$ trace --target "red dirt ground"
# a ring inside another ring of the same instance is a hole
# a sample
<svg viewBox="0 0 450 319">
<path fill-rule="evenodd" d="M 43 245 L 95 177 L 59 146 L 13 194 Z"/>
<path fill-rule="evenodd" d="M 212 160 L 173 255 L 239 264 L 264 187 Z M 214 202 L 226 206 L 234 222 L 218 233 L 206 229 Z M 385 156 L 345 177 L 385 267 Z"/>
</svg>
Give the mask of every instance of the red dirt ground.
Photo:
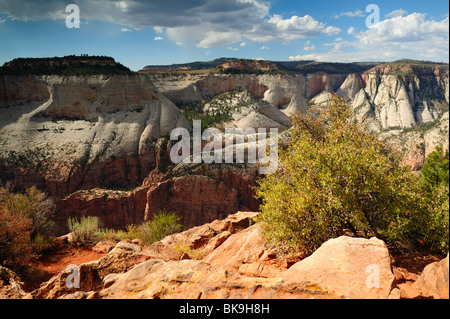
<svg viewBox="0 0 450 319">
<path fill-rule="evenodd" d="M 62 244 L 51 251 L 44 253 L 38 258 L 32 261 L 25 267 L 18 272 L 20 277 L 24 283 L 24 291 L 30 292 L 40 287 L 41 283 L 45 282 L 55 275 L 64 270 L 68 265 L 72 264 L 79 265 L 91 261 L 98 260 L 106 254 L 92 251 L 92 247 L 89 246 L 79 247 L 68 244 Z"/>
</svg>

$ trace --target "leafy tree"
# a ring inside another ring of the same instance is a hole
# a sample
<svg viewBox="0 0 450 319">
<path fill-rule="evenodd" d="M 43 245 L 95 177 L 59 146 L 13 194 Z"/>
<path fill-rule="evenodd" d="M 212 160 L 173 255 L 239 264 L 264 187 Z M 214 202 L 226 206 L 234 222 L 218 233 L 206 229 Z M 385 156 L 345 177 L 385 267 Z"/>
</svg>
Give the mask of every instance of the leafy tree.
<svg viewBox="0 0 450 319">
<path fill-rule="evenodd" d="M 447 185 L 449 184 L 449 151 L 447 150 L 444 152 L 443 146 L 437 146 L 436 149 L 427 156 L 425 163 L 421 171 L 422 177 L 423 182 L 426 187 L 436 187 L 442 184 Z"/>
<path fill-rule="evenodd" d="M 423 238 L 432 250 L 443 253 L 448 252 L 449 242 L 449 152 L 447 149 L 444 153 L 443 146 L 437 146 L 435 151 L 431 152 L 427 157 L 421 172 L 423 188 L 424 188 L 427 208 L 426 212 L 417 223 L 423 234 Z"/>
<path fill-rule="evenodd" d="M 415 216 L 421 213 L 423 200 L 417 177 L 412 174 L 408 168 L 400 165 L 401 155 L 387 148 L 384 144 L 375 137 L 369 134 L 363 125 L 353 120 L 350 107 L 341 99 L 335 96 L 330 105 L 322 109 L 310 110 L 306 115 L 298 114 L 293 117 L 293 127 L 289 141 L 285 149 L 280 150 L 278 171 L 260 180 L 256 190 L 257 196 L 262 199 L 261 216 L 266 226 L 263 233 L 267 240 L 275 245 L 279 251 L 287 253 L 300 249 L 310 253 L 319 247 L 325 240 L 342 235 L 346 230 L 366 237 L 375 236 L 391 243 L 406 243 L 411 234 L 410 230 Z"/>
</svg>

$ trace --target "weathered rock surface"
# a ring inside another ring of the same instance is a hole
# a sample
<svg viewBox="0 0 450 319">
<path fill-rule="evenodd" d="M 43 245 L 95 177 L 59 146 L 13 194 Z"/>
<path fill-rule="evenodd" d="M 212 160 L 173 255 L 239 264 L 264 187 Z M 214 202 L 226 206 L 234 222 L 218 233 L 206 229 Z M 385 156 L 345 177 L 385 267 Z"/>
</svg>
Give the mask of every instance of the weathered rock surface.
<svg viewBox="0 0 450 319">
<path fill-rule="evenodd" d="M 281 262 L 267 246 L 261 235 L 261 223 L 255 222 L 258 212 L 238 212 L 222 220 L 218 220 L 171 235 L 149 246 L 144 246 L 137 240 L 120 242 L 101 259 L 76 266 L 78 271 L 79 287 L 67 287 L 75 282 L 73 268 L 64 271 L 42 284 L 40 288 L 28 294 L 21 290 L 19 278 L 9 270 L 4 271 L 0 267 L 0 295 L 7 298 L 91 299 L 102 298 L 181 298 L 185 299 L 268 298 L 358 298 L 387 298 L 391 299 L 424 297 L 448 298 L 448 257 L 440 262 L 428 265 L 417 279 L 406 272 L 399 274 L 402 269 L 392 268 L 391 259 L 383 242 L 375 238 L 367 239 L 342 236 L 326 242 L 310 256 L 293 264 Z"/>
<path fill-rule="evenodd" d="M 287 280 L 295 283 L 308 281 L 336 294 L 348 298 L 366 298 L 368 299 L 387 298 L 393 286 L 394 280 L 394 276 L 391 270 L 391 264 L 388 250 L 384 243 L 380 240 L 375 238 L 367 239 L 342 236 L 335 239 L 331 239 L 326 242 L 310 256 L 299 262 L 294 265 L 281 276 Z"/>
<path fill-rule="evenodd" d="M 128 241 L 122 241 L 117 244 L 107 255 L 98 260 L 76 266 L 68 269 L 55 276 L 45 283 L 38 289 L 31 293 L 32 297 L 38 299 L 55 299 L 70 294 L 81 291 L 86 292 L 98 290 L 103 286 L 103 280 L 108 274 L 125 272 L 131 269 L 151 257 L 141 252 L 143 248 Z M 76 284 L 79 277 L 79 287 L 71 286 Z"/>
<path fill-rule="evenodd" d="M 449 299 L 449 257 L 447 254 L 447 257 L 438 262 L 431 263 L 425 267 L 421 274 L 414 283 L 400 285 L 400 298 L 424 298 L 445 299 Z"/>
<path fill-rule="evenodd" d="M 0 265 L 0 299 L 20 299 L 25 297 L 26 295 L 22 288 L 23 284 L 18 276 L 14 272 L 7 268 Z"/>
<path fill-rule="evenodd" d="M 27 78 L 24 82 L 21 77 L 9 79 L 18 87 L 18 92 L 28 92 L 28 86 L 38 87 L 45 86 L 49 93 L 48 97 L 43 94 L 36 94 L 33 98 L 2 93 L 0 125 L 0 173 L 3 180 L 12 180 L 19 188 L 34 185 L 48 190 L 51 195 L 63 196 L 82 188 L 89 188 L 103 186 L 128 188 L 139 185 L 150 172 L 160 164 L 167 165 L 168 161 L 158 161 L 167 150 L 167 142 L 157 142 L 161 136 L 166 136 L 176 127 L 190 128 L 189 123 L 178 108 L 155 88 L 145 76 L 99 76 L 44 76 Z M 23 100 L 31 101 L 24 104 Z"/>
<path fill-rule="evenodd" d="M 138 223 L 152 216 L 159 208 L 168 207 L 182 216 L 186 227 L 200 225 L 241 209 L 258 210 L 258 205 L 251 190 L 257 176 L 252 169 L 234 169 L 231 165 L 211 173 L 173 173 L 148 185 L 142 182 L 154 171 L 166 171 L 172 164 L 169 156 L 172 143 L 167 137 L 173 128 L 190 126 L 178 107 L 207 98 L 211 101 L 204 109 L 229 109 L 233 120 L 226 124 L 233 127 L 250 128 L 276 128 L 282 130 L 290 126 L 288 115 L 298 111 L 304 112 L 313 104 L 326 104 L 334 93 L 349 99 L 357 115 L 374 131 L 384 130 L 380 136 L 405 154 L 403 161 L 417 171 L 422 167 L 425 156 L 440 144 L 448 147 L 448 115 L 449 73 L 447 67 L 399 68 L 380 66 L 360 74 L 287 74 L 267 75 L 182 74 L 66 76 L 0 76 L 0 181 L 11 181 L 19 188 L 36 186 L 59 198 L 57 219 L 64 225 L 66 216 L 99 215 L 108 227 L 124 227 L 130 223 Z M 112 190 L 94 194 L 74 193 L 79 190 L 95 188 L 126 189 L 130 191 L 117 191 L 117 197 Z M 429 127 L 413 129 L 417 123 L 434 124 Z M 400 128 L 410 128 L 407 134 Z M 193 188 L 193 192 L 182 190 Z"/>
</svg>

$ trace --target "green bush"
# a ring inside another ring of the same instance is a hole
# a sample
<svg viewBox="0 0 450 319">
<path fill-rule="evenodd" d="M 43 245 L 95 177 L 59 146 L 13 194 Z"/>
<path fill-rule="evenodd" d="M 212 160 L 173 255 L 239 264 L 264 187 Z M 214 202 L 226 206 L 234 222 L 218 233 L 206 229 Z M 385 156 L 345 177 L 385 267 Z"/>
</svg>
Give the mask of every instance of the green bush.
<svg viewBox="0 0 450 319">
<path fill-rule="evenodd" d="M 138 238 L 145 244 L 150 244 L 158 241 L 162 239 L 166 236 L 179 232 L 183 230 L 183 226 L 179 222 L 181 218 L 174 213 L 162 210 L 156 213 L 151 220 L 137 227 Z"/>
<path fill-rule="evenodd" d="M 423 239 L 428 246 L 434 251 L 445 254 L 448 250 L 449 246 L 449 153 L 447 149 L 444 153 L 443 146 L 437 146 L 435 151 L 431 152 L 427 157 L 424 166 L 421 171 L 422 183 L 425 194 L 425 202 L 426 208 L 425 213 L 420 220 L 416 223 L 419 232 L 423 234 Z"/>
<path fill-rule="evenodd" d="M 101 229 L 101 238 L 104 240 L 109 240 L 116 241 L 138 239 L 144 244 L 148 245 L 160 240 L 169 235 L 182 231 L 183 227 L 180 223 L 180 218 L 174 213 L 159 210 L 153 217 L 152 219 L 140 225 L 128 225 L 126 230 Z"/>
<path fill-rule="evenodd" d="M 95 244 L 101 238 L 101 234 L 99 222 L 99 218 L 92 216 L 84 216 L 79 220 L 76 218 L 69 218 L 67 221 L 67 226 L 70 232 L 72 233 L 73 237 L 72 242 L 79 244 Z"/>
<path fill-rule="evenodd" d="M 418 178 L 411 173 L 409 168 L 400 166 L 401 155 L 390 150 L 374 136 L 370 135 L 364 127 L 352 119 L 351 109 L 336 95 L 329 106 L 304 115 L 298 114 L 292 118 L 294 125 L 287 148 L 280 150 L 278 171 L 260 180 L 256 190 L 257 196 L 262 199 L 260 218 L 266 223 L 263 234 L 268 242 L 276 246 L 279 251 L 287 253 L 301 249 L 310 254 L 325 241 L 349 231 L 365 237 L 375 236 L 393 244 L 405 246 L 416 239 L 420 234 L 414 226 L 419 216 L 423 216 L 424 204 L 423 195 Z"/>
<path fill-rule="evenodd" d="M 0 187 L 0 263 L 24 263 L 30 259 L 33 253 L 39 253 L 52 247 L 53 222 L 50 219 L 54 212 L 55 206 L 53 200 L 47 198 L 45 194 L 33 187 L 27 189 L 22 193 L 14 193 L 10 187 Z"/>
</svg>

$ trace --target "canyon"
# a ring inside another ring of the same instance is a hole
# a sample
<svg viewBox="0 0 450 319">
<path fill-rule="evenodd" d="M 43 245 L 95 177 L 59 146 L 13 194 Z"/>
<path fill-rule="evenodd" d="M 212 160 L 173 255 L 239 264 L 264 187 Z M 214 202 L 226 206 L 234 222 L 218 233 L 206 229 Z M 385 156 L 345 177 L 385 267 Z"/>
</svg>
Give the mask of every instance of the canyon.
<svg viewBox="0 0 450 319">
<path fill-rule="evenodd" d="M 422 167 L 426 155 L 438 145 L 448 148 L 449 118 L 449 65 L 409 65 L 381 64 L 359 73 L 328 73 L 222 74 L 215 72 L 166 72 L 122 74 L 68 75 L 0 75 L 0 180 L 4 183 L 10 182 L 19 190 L 33 185 L 47 192 L 58 203 L 55 218 L 58 234 L 64 234 L 66 218 L 87 215 L 98 216 L 105 227 L 120 228 L 147 220 L 160 209 L 174 211 L 181 216 L 184 226 L 188 228 L 204 224 L 242 210 L 257 211 L 259 203 L 254 197 L 252 189 L 259 175 L 255 164 L 173 164 L 170 160 L 170 150 L 176 141 L 170 140 L 169 134 L 176 126 L 191 130 L 191 123 L 182 111 L 188 106 L 194 104 L 206 111 L 214 113 L 226 109 L 230 117 L 222 127 L 259 128 L 278 128 L 280 132 L 289 129 L 289 116 L 297 112 L 306 112 L 310 107 L 328 104 L 334 93 L 348 100 L 355 112 L 357 118 L 367 124 L 368 129 L 404 153 L 404 164 L 417 171 Z"/>
</svg>

